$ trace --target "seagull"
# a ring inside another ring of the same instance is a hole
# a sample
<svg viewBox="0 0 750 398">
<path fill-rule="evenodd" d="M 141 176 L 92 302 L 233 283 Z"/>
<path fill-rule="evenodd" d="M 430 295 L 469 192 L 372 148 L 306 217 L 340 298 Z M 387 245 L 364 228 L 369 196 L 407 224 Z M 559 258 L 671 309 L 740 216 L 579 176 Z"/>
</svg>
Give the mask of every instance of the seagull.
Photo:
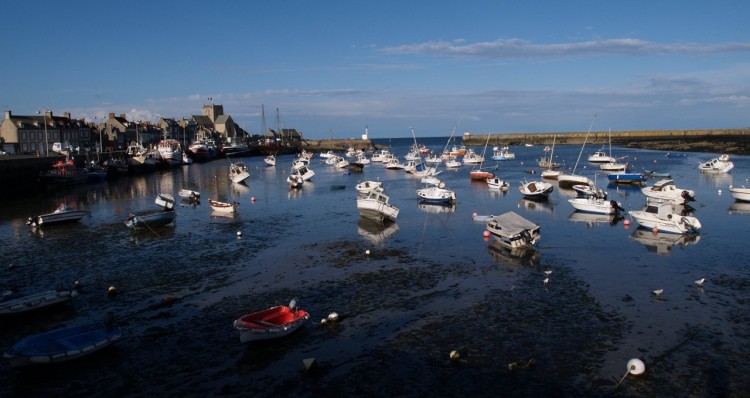
<svg viewBox="0 0 750 398">
<path fill-rule="evenodd" d="M 700 287 L 701 285 L 702 287 L 706 280 L 705 278 L 701 278 L 701 279 L 695 281 L 695 284 Z"/>
<path fill-rule="evenodd" d="M 544 273 L 549 276 L 552 272 L 552 270 L 545 270 Z"/>
<path fill-rule="evenodd" d="M 656 296 L 660 296 L 663 293 L 664 289 L 657 289 L 659 290 L 654 290 L 653 292 Z"/>
<path fill-rule="evenodd" d="M 543 281 L 545 286 L 548 284 L 549 280 L 549 278 L 545 278 Z"/>
</svg>

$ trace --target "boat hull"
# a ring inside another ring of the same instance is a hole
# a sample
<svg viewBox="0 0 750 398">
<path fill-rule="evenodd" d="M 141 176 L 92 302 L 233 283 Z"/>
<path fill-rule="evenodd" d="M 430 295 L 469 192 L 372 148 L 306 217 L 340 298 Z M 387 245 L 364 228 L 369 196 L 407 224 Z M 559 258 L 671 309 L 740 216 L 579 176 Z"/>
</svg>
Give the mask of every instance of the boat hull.
<svg viewBox="0 0 750 398">
<path fill-rule="evenodd" d="M 301 309 L 284 306 L 277 306 L 264 310 L 248 314 L 236 319 L 233 323 L 234 328 L 239 331 L 241 344 L 252 341 L 275 339 L 286 336 L 297 330 L 305 324 L 310 318 L 309 313 Z"/>
<path fill-rule="evenodd" d="M 75 290 L 52 290 L 38 293 L 37 293 L 9 299 L 0 302 L 0 315 L 8 315 L 24 313 L 31 311 L 49 307 L 67 302 L 77 295 Z"/>
<path fill-rule="evenodd" d="M 734 199 L 739 201 L 750 202 L 750 188 L 745 188 L 729 187 L 729 190 Z"/>
<path fill-rule="evenodd" d="M 534 245 L 540 240 L 540 226 L 533 223 L 520 216 L 514 212 L 508 212 L 498 216 L 489 219 L 486 224 L 486 229 L 500 245 L 512 249 L 523 247 L 529 247 Z"/>
<path fill-rule="evenodd" d="M 162 227 L 174 222 L 176 219 L 176 212 L 173 210 L 168 210 L 164 211 L 150 212 L 138 214 L 131 214 L 124 224 L 129 228 L 137 230 L 146 229 L 150 229 L 156 227 Z"/>
<path fill-rule="evenodd" d="M 644 211 L 630 211 L 629 214 L 640 226 L 650 229 L 656 229 L 661 232 L 680 234 L 691 233 L 697 232 L 701 227 L 701 225 L 697 218 L 688 216 L 680 216 L 676 213 L 669 219 L 658 218 L 655 214 Z"/>
</svg>

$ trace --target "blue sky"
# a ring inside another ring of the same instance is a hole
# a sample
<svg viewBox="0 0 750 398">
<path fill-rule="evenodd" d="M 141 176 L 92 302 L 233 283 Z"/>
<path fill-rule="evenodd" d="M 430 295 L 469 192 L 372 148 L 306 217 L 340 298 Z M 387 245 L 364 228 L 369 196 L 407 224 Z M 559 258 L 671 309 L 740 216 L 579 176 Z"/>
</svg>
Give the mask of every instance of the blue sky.
<svg viewBox="0 0 750 398">
<path fill-rule="evenodd" d="M 418 136 L 447 136 L 458 122 L 458 132 L 493 133 L 586 131 L 596 113 L 595 131 L 615 130 L 731 128 L 750 127 L 750 1 L 464 1 L 231 1 L 59 1 L 9 2 L 0 9 L 0 38 L 3 54 L 0 105 L 16 114 L 33 114 L 43 108 L 85 119 L 101 118 L 112 112 L 143 120 L 199 114 L 210 97 L 248 131 L 261 131 L 261 104 L 265 105 L 267 127 L 275 128 L 277 108 L 284 127 L 300 129 L 307 138 L 358 137 L 367 125 L 372 138 L 409 137 L 413 126 Z"/>
</svg>

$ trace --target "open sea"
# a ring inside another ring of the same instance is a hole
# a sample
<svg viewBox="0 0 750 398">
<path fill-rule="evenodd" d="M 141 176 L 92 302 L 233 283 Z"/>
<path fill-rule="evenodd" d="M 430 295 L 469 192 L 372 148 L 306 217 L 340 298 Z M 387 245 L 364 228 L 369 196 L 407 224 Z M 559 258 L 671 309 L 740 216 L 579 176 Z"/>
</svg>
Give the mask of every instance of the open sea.
<svg viewBox="0 0 750 398">
<path fill-rule="evenodd" d="M 418 199 L 419 178 L 372 163 L 361 173 L 349 173 L 321 164 L 317 154 L 310 164 L 316 175 L 299 190 L 289 190 L 286 180 L 294 156 L 279 156 L 276 167 L 266 167 L 261 157 L 243 158 L 252 173 L 245 186 L 231 183 L 227 176 L 229 161 L 224 159 L 41 194 L 0 196 L 0 292 L 13 288 L 29 293 L 80 284 L 79 295 L 67 304 L 19 317 L 0 317 L 0 351 L 29 335 L 103 318 L 110 312 L 121 319 L 127 335 L 111 347 L 67 364 L 15 369 L 0 360 L 0 397 L 312 396 L 623 396 L 742 397 L 750 390 L 750 266 L 747 259 L 750 203 L 735 202 L 728 190 L 729 185 L 750 185 L 750 156 L 730 156 L 736 167 L 728 174 L 701 174 L 696 165 L 720 154 L 692 153 L 686 158 L 666 158 L 665 152 L 613 147 L 613 156 L 627 156 L 632 169 L 669 172 L 678 187 L 696 190 L 695 215 L 703 225 L 700 236 L 656 234 L 608 217 L 576 213 L 567 200 L 576 193 L 556 187 L 546 203 L 524 200 L 517 188 L 521 181 L 541 179 L 535 159 L 544 155 L 542 146 L 514 146 L 515 160 L 498 162 L 497 176 L 512 183 L 508 192 L 490 192 L 485 183 L 469 181 L 469 165 L 439 176 L 459 197 L 455 206 L 424 205 Z M 231 322 L 243 314 L 293 300 L 312 315 L 308 324 L 287 338 L 242 344 Z M 534 251 L 519 257 L 483 237 L 484 225 L 473 221 L 472 214 L 497 215 L 511 210 L 541 225 L 541 239 Z M 123 224 L 130 213 L 157 208 L 153 200 L 158 193 L 177 193 L 182 187 L 201 191 L 201 205 L 178 204 L 176 225 L 134 233 Z M 355 185 L 363 180 L 382 180 L 393 203 L 401 209 L 397 222 L 384 228 L 359 219 Z M 606 176 L 585 158 L 600 148 L 587 145 L 575 171 L 590 177 L 627 210 L 641 210 L 646 200 L 638 188 L 609 185 Z M 31 230 L 25 223 L 30 215 L 51 211 L 62 202 L 90 213 L 78 223 Z M 212 214 L 208 199 L 241 202 L 238 214 L 229 217 Z M 569 169 L 575 165 L 581 146 L 556 145 L 555 158 Z M 403 161 L 413 139 L 373 140 L 387 146 Z M 642 359 L 647 371 L 624 378 L 630 358 Z M 447 143 L 447 137 L 417 139 L 439 153 Z M 339 322 L 320 324 L 331 311 L 340 314 Z M 302 359 L 315 358 L 315 366 L 307 371 Z M 109 287 L 116 287 L 118 295 L 108 296 Z M 693 282 L 706 277 L 702 288 Z M 552 271 L 545 287 L 546 269 Z"/>
</svg>

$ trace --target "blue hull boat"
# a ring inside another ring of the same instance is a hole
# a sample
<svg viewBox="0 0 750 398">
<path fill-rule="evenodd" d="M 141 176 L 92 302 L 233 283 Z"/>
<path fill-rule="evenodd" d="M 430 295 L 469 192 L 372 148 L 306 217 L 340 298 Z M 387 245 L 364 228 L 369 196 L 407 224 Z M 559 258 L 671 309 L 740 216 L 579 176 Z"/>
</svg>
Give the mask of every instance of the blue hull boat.
<svg viewBox="0 0 750 398">
<path fill-rule="evenodd" d="M 7 351 L 3 356 L 14 367 L 40 364 L 53 364 L 76 359 L 98 351 L 110 345 L 118 340 L 123 336 L 122 328 L 99 322 L 94 322 L 75 326 L 58 329 L 28 337 L 18 342 Z"/>
<path fill-rule="evenodd" d="M 640 173 L 619 172 L 621 173 L 613 173 L 608 175 L 608 178 L 611 183 L 622 184 L 640 184 L 645 182 L 647 177 Z"/>
</svg>

